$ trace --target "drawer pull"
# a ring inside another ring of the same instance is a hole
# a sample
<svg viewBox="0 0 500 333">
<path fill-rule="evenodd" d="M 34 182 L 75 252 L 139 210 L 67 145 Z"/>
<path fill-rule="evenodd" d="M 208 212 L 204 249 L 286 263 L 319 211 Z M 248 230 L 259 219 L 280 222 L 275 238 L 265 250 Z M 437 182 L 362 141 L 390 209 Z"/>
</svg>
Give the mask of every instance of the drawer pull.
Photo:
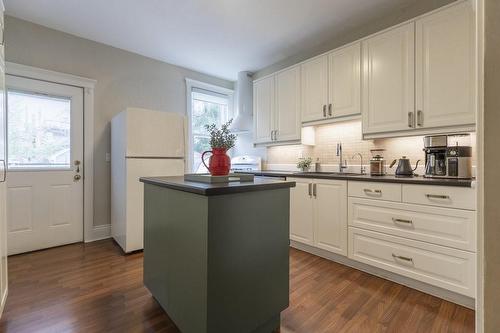
<svg viewBox="0 0 500 333">
<path fill-rule="evenodd" d="M 310 183 L 308 185 L 308 193 L 309 197 L 312 197 L 312 185 L 314 184 Z"/>
<path fill-rule="evenodd" d="M 365 188 L 364 190 L 365 194 L 369 194 L 378 195 L 378 196 L 382 195 L 382 190 L 376 189 L 367 189 Z"/>
<path fill-rule="evenodd" d="M 450 199 L 450 196 L 446 195 L 440 195 L 430 194 L 426 194 L 426 197 L 430 199 L 441 199 L 445 200 Z"/>
<path fill-rule="evenodd" d="M 402 256 L 396 255 L 393 252 L 392 257 L 395 259 L 397 259 L 413 263 L 413 259 L 409 257 Z"/>
<path fill-rule="evenodd" d="M 413 224 L 412 220 L 408 220 L 396 218 L 392 218 L 392 220 L 394 223 L 398 223 Z"/>
</svg>

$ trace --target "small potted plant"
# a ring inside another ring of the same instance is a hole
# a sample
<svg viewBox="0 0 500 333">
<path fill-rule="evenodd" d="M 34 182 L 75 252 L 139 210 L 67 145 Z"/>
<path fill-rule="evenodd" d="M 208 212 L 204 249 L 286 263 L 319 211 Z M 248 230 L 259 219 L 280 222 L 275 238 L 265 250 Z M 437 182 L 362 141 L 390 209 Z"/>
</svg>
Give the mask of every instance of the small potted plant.
<svg viewBox="0 0 500 333">
<path fill-rule="evenodd" d="M 223 124 L 219 130 L 216 124 L 205 125 L 205 128 L 210 135 L 210 142 L 211 150 L 203 152 L 202 157 L 201 155 L 202 162 L 209 171 L 212 176 L 221 176 L 228 175 L 231 167 L 230 157 L 226 154 L 228 150 L 235 146 L 237 136 L 231 133 L 229 129 L 232 122 L 231 118 L 227 123 Z M 211 153 L 209 160 L 208 167 L 205 162 L 204 157 L 206 153 Z"/>
<path fill-rule="evenodd" d="M 297 168 L 299 168 L 302 172 L 306 172 L 309 171 L 312 162 L 312 158 L 308 157 L 306 158 L 300 158 L 297 164 Z"/>
</svg>

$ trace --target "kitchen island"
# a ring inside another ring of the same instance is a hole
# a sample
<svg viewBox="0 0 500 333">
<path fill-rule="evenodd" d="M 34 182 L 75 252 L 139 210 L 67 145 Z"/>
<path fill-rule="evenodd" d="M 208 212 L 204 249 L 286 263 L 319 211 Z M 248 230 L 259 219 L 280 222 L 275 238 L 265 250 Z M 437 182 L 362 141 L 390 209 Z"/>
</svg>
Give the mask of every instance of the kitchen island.
<svg viewBox="0 0 500 333">
<path fill-rule="evenodd" d="M 289 291 L 289 220 L 290 188 L 296 186 L 294 182 L 260 179 L 249 182 L 236 182 L 213 184 L 185 181 L 183 177 L 154 177 L 140 179 L 144 184 L 144 284 L 183 333 L 216 332 L 256 332 L 270 333 L 280 326 L 280 312 L 288 307 Z"/>
</svg>

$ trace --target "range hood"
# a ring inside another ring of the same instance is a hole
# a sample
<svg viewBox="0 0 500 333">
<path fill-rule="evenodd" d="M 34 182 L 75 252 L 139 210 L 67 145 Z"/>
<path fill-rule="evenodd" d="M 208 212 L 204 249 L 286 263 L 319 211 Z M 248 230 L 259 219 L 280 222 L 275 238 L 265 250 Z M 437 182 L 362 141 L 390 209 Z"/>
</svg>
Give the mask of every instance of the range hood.
<svg viewBox="0 0 500 333">
<path fill-rule="evenodd" d="M 231 131 L 234 133 L 246 133 L 251 132 L 253 121 L 253 88 L 252 73 L 244 71 L 238 73 L 238 78 L 236 83 L 235 106 L 236 106 L 235 111 L 236 116 L 231 125 Z"/>
</svg>

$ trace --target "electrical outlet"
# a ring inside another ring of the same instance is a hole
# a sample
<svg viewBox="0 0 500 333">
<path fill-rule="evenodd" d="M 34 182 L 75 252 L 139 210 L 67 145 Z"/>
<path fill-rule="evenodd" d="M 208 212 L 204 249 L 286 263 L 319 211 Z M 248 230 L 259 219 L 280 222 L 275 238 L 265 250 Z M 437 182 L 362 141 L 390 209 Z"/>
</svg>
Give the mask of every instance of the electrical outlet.
<svg viewBox="0 0 500 333">
<path fill-rule="evenodd" d="M 111 156 L 109 152 L 108 151 L 105 155 L 105 158 L 106 162 L 110 162 L 111 160 Z"/>
</svg>

